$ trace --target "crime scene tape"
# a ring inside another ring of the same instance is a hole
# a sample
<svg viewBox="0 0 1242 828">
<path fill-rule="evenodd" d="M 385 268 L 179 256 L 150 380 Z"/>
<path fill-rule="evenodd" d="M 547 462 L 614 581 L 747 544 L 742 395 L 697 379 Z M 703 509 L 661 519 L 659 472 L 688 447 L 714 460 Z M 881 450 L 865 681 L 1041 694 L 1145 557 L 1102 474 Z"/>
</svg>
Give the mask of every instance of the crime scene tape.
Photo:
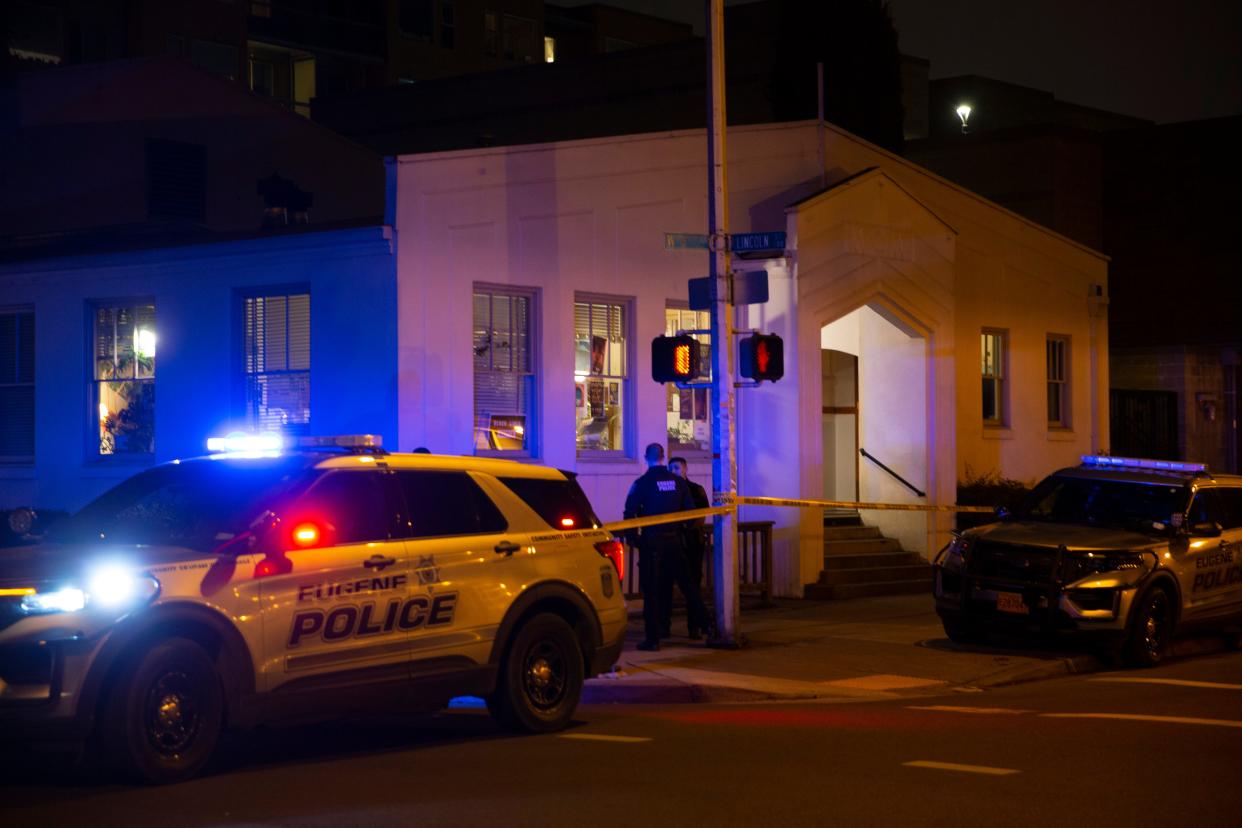
<svg viewBox="0 0 1242 828">
<path fill-rule="evenodd" d="M 740 496 L 721 493 L 715 497 L 719 501 L 728 504 L 794 507 L 799 508 L 840 508 L 862 510 L 888 510 L 908 511 L 990 513 L 994 512 L 993 507 L 981 506 L 907 504 L 782 498 Z"/>
<path fill-rule="evenodd" d="M 735 508 L 731 506 L 722 506 L 662 514 L 630 519 L 604 524 L 602 529 L 615 533 L 626 530 L 648 526 L 699 519 L 733 512 Z"/>
</svg>

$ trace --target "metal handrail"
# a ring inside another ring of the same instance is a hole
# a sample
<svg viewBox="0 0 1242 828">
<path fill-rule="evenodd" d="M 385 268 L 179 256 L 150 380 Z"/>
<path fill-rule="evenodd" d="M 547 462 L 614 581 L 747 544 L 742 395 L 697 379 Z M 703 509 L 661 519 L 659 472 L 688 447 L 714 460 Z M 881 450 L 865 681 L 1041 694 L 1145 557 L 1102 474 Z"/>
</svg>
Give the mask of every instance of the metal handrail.
<svg viewBox="0 0 1242 828">
<path fill-rule="evenodd" d="M 870 460 L 879 467 L 920 497 L 926 497 L 926 493 L 919 489 L 867 451 L 860 447 L 859 450 L 860 455 Z"/>
</svg>

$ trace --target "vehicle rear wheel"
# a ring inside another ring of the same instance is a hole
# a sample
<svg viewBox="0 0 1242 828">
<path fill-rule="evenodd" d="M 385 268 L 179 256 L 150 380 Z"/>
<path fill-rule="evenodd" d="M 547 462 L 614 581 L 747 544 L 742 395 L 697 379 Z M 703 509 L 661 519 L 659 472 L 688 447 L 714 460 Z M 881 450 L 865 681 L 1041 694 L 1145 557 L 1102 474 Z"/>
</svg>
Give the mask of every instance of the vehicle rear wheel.
<svg viewBox="0 0 1242 828">
<path fill-rule="evenodd" d="M 133 655 L 123 665 L 104 705 L 100 727 L 102 753 L 112 769 L 150 783 L 164 784 L 182 781 L 198 773 L 214 752 L 223 724 L 224 709 L 223 692 L 211 658 L 197 642 L 183 638 L 169 638 Z"/>
<path fill-rule="evenodd" d="M 1132 667 L 1151 667 L 1163 662 L 1173 633 L 1173 608 L 1167 592 L 1156 586 L 1143 597 L 1131 623 L 1123 660 Z"/>
<path fill-rule="evenodd" d="M 487 701 L 489 711 L 506 728 L 519 731 L 545 733 L 562 729 L 568 725 L 580 699 L 584 678 L 583 656 L 577 637 L 567 622 L 558 615 L 545 613 L 534 616 L 518 630 L 503 658 L 497 688 Z"/>
</svg>

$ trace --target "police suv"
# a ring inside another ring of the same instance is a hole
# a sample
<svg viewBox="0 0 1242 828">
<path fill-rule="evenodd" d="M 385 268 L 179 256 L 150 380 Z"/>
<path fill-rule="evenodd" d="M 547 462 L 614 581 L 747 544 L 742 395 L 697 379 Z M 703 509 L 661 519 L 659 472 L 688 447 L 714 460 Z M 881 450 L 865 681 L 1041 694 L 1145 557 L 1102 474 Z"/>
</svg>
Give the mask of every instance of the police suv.
<svg viewBox="0 0 1242 828">
<path fill-rule="evenodd" d="M 1105 651 L 1139 667 L 1160 663 L 1175 632 L 1192 627 L 1222 627 L 1242 619 L 1242 476 L 1211 474 L 1203 464 L 1084 455 L 1081 466 L 1059 470 L 1038 484 L 1012 516 L 1001 512 L 1002 521 L 960 533 L 935 560 L 935 606 L 950 640 L 978 640 L 991 630 L 1065 632 L 1096 637 Z"/>
<path fill-rule="evenodd" d="M 609 669 L 621 651 L 627 620 L 620 584 L 622 545 L 604 530 L 571 473 L 495 459 L 385 453 L 374 436 L 305 440 L 293 451 L 282 450 L 280 438 L 219 438 L 209 441 L 210 456 L 158 465 L 127 479 L 54 528 L 43 544 L 0 553 L 0 735 L 27 745 L 59 741 L 93 744 L 113 765 L 152 782 L 172 782 L 194 775 L 211 755 L 223 728 L 392 708 L 431 710 L 460 695 L 483 696 L 492 715 L 509 728 L 539 733 L 565 727 L 577 706 L 584 678 Z"/>
</svg>

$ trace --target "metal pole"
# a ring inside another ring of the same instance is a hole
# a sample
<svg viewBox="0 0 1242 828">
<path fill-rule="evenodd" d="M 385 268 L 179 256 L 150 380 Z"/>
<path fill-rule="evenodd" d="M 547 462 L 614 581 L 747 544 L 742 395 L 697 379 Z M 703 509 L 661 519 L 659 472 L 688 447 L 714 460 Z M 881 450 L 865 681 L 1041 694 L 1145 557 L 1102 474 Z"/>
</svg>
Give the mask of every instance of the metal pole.
<svg viewBox="0 0 1242 828">
<path fill-rule="evenodd" d="M 724 21 L 723 0 L 705 0 L 710 32 L 707 42 L 708 84 L 708 221 L 712 248 L 709 253 L 709 275 L 716 291 L 711 308 L 713 421 L 712 436 L 713 458 L 713 488 L 716 494 L 736 495 L 733 354 L 731 278 L 727 237 L 727 189 L 725 163 L 725 128 Z M 738 628 L 739 603 L 736 550 L 737 543 L 735 514 L 725 514 L 714 519 L 714 596 L 717 633 L 708 645 L 719 647 L 737 647 L 742 643 Z"/>
</svg>

